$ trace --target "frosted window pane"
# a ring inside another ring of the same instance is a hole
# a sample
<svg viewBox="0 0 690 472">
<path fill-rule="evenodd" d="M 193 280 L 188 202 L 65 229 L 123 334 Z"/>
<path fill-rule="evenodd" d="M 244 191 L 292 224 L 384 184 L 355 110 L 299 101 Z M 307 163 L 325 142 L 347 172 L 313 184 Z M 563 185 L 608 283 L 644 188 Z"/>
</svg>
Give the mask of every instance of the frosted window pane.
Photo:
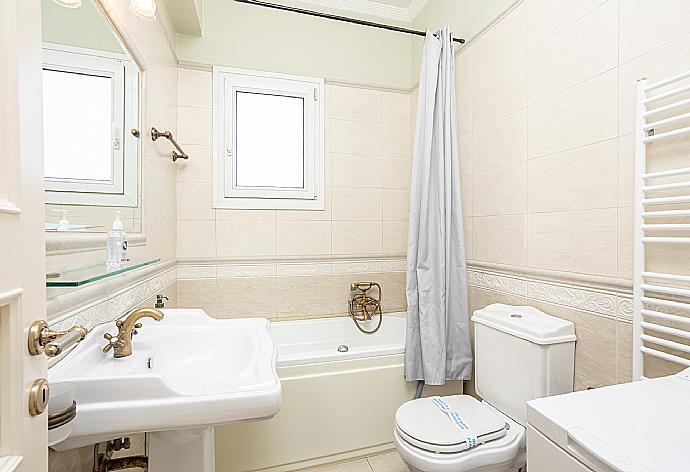
<svg viewBox="0 0 690 472">
<path fill-rule="evenodd" d="M 303 98 L 242 92 L 236 92 L 236 147 L 235 151 L 236 167 L 236 182 L 238 187 L 263 187 L 304 188 L 304 127 Z"/>
<path fill-rule="evenodd" d="M 60 71 L 44 70 L 43 75 L 44 172 L 45 177 L 55 178 L 105 181 L 112 181 L 112 78 Z"/>
</svg>

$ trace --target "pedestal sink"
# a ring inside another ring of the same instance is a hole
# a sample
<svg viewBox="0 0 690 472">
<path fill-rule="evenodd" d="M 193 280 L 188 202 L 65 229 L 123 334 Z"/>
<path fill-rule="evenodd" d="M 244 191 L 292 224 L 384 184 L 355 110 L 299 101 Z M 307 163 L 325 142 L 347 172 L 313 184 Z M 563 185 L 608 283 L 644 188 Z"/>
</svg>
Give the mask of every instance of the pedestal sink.
<svg viewBox="0 0 690 472">
<path fill-rule="evenodd" d="M 133 339 L 133 355 L 118 359 L 100 349 L 107 343 L 102 336 L 107 332 L 116 333 L 114 323 L 97 327 L 64 359 L 49 370 L 49 383 L 70 382 L 76 385 L 77 414 L 69 438 L 53 447 L 58 450 L 74 448 L 138 432 L 152 432 L 149 452 L 151 472 L 170 471 L 170 464 L 181 464 L 198 454 L 201 460 L 208 460 L 213 451 L 212 425 L 272 418 L 280 409 L 281 387 L 276 371 L 276 348 L 269 334 L 269 322 L 264 319 L 243 319 L 221 320 L 211 318 L 203 310 L 181 309 L 166 309 L 164 320 L 142 319 L 143 325 Z M 212 471 L 212 466 L 197 464 L 194 470 Z"/>
</svg>

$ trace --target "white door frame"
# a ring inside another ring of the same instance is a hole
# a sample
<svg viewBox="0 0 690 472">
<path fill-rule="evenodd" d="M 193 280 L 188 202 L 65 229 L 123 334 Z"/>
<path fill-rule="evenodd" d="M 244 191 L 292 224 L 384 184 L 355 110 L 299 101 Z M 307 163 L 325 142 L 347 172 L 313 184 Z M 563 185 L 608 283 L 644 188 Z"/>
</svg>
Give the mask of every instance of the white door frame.
<svg viewBox="0 0 690 472">
<path fill-rule="evenodd" d="M 34 380 L 47 377 L 46 356 L 31 356 L 28 351 L 28 329 L 33 320 L 46 318 L 45 263 L 45 238 L 43 228 L 43 178 L 41 80 L 41 3 L 37 0 L 0 0 L 0 142 L 2 146 L 0 153 L 0 256 L 0 472 L 47 472 L 47 412 L 33 417 L 29 412 L 29 390 Z"/>
</svg>

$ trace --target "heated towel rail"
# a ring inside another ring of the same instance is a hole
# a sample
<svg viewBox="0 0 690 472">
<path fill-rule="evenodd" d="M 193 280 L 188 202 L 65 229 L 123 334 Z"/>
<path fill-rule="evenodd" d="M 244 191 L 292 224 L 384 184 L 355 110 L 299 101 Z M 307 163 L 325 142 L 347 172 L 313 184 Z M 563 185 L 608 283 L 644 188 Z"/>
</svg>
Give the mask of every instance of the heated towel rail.
<svg viewBox="0 0 690 472">
<path fill-rule="evenodd" d="M 684 268 L 679 264 L 665 264 L 674 270 L 653 268 L 658 262 L 651 257 L 650 246 L 665 246 L 676 253 L 670 253 L 670 259 L 690 260 L 690 159 L 690 71 L 651 84 L 644 78 L 637 82 L 635 149 L 634 262 L 633 380 L 645 379 L 645 356 L 676 364 L 679 370 L 690 365 L 690 264 Z M 684 147 L 689 151 L 684 155 L 677 152 Z M 677 153 L 671 158 L 666 154 L 670 151 Z M 675 162 L 669 168 L 668 160 Z"/>
</svg>

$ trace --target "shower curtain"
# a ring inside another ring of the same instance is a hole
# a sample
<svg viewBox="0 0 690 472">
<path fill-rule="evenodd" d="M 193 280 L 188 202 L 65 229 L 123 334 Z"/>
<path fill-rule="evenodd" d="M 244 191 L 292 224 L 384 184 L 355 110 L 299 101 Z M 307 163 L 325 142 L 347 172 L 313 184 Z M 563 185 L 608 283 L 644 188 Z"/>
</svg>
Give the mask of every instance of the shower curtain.
<svg viewBox="0 0 690 472">
<path fill-rule="evenodd" d="M 460 192 L 454 80 L 454 59 L 450 32 L 445 28 L 435 35 L 426 32 L 420 76 L 417 117 L 413 157 L 407 259 L 407 296 L 408 310 L 405 361 L 405 376 L 407 381 L 422 380 L 431 385 L 442 385 L 447 380 L 467 380 L 471 377 L 472 355 L 470 344 L 466 262 L 463 233 Z"/>
</svg>

